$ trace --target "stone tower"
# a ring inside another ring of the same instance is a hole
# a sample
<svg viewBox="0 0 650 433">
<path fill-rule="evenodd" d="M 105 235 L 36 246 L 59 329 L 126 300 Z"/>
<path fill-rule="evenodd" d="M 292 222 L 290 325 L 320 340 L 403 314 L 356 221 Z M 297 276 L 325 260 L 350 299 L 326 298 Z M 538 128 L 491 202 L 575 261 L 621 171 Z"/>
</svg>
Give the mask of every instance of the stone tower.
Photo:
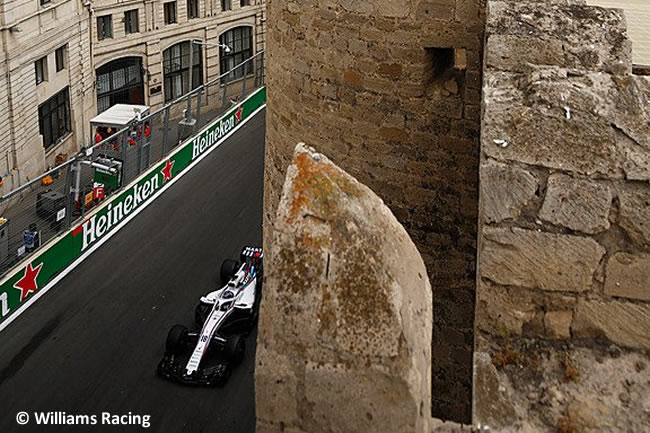
<svg viewBox="0 0 650 433">
<path fill-rule="evenodd" d="M 408 0 L 401 2 L 386 0 L 353 1 L 349 0 L 268 0 L 268 91 L 265 189 L 265 245 L 269 245 L 270 229 L 287 167 L 296 143 L 303 141 L 331 157 L 333 161 L 378 193 L 408 231 L 424 258 L 432 284 L 434 313 L 432 376 L 433 397 L 432 412 L 437 417 L 470 423 L 476 256 L 481 68 L 484 16 L 484 0 Z"/>
</svg>

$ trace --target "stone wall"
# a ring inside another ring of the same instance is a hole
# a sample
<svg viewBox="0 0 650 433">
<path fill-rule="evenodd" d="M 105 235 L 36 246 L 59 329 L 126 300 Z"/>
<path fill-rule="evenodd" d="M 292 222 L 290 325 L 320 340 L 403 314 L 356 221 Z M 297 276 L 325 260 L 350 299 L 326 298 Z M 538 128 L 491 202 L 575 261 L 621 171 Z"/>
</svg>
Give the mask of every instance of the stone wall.
<svg viewBox="0 0 650 433">
<path fill-rule="evenodd" d="M 430 395 L 430 342 L 432 326 L 431 289 L 423 261 L 410 237 L 378 196 L 313 149 L 298 144 L 292 164 L 289 168 L 272 235 L 271 256 L 266 258 L 264 300 L 261 306 L 255 372 L 257 433 L 379 433 L 428 433 Z"/>
<path fill-rule="evenodd" d="M 381 0 L 358 2 L 346 0 L 272 0 L 267 2 L 268 21 L 268 97 L 265 178 L 265 247 L 269 249 L 272 223 L 294 142 L 306 141 L 331 157 L 333 161 L 373 189 L 386 203 L 404 226 L 422 254 L 431 280 L 434 300 L 433 363 L 433 414 L 466 422 L 470 419 L 478 182 L 481 65 L 484 22 L 484 2 L 480 0 L 411 0 L 400 2 Z"/>
<path fill-rule="evenodd" d="M 542 8 L 534 1 L 512 2 L 490 1 L 488 10 L 483 99 L 479 257 L 476 330 L 486 337 L 525 336 L 578 341 L 599 336 L 627 348 L 650 349 L 650 117 L 650 77 L 632 76 L 631 51 L 622 11 L 582 5 L 578 2 L 556 1 Z"/>
</svg>

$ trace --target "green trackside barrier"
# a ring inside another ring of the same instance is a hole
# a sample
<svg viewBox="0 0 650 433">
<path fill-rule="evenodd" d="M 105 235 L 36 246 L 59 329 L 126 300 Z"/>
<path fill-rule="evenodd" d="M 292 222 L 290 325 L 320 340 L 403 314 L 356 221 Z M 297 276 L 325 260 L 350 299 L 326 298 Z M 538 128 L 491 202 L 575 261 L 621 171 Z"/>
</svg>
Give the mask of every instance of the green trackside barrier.
<svg viewBox="0 0 650 433">
<path fill-rule="evenodd" d="M 92 213 L 82 222 L 54 240 L 27 263 L 23 263 L 0 282 L 0 330 L 7 326 L 16 312 L 24 310 L 30 304 L 30 300 L 53 281 L 55 277 L 92 249 L 93 245 L 120 228 L 119 224 L 138 209 L 142 208 L 153 201 L 152 197 L 168 182 L 187 169 L 198 158 L 216 145 L 222 138 L 266 103 L 266 88 L 262 87 L 226 114 L 205 127 L 200 133 L 192 138 L 113 197 Z"/>
</svg>

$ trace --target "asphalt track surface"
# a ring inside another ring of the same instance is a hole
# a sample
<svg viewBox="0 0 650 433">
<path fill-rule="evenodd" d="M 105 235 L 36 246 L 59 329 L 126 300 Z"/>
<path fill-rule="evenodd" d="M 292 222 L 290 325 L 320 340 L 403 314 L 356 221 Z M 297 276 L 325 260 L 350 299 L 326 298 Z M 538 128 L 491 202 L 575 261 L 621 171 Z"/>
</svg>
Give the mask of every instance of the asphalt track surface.
<svg viewBox="0 0 650 433">
<path fill-rule="evenodd" d="M 261 245 L 265 109 L 262 110 L 164 193 L 26 311 L 0 334 L 0 432 L 172 432 L 251 433 L 255 431 L 254 387 L 253 376 L 255 333 L 248 337 L 245 361 L 237 367 L 224 387 L 216 388 L 188 387 L 162 380 L 154 372 L 162 355 L 167 331 L 175 323 L 192 325 L 194 308 L 200 296 L 216 286 L 221 260 L 230 257 L 236 258 L 242 245 Z M 34 411 L 63 411 L 68 414 L 97 415 L 100 424 L 102 413 L 151 415 L 151 425 L 147 430 L 139 426 L 36 426 L 33 419 Z M 25 427 L 16 424 L 16 413 L 27 411 L 32 419 Z"/>
</svg>

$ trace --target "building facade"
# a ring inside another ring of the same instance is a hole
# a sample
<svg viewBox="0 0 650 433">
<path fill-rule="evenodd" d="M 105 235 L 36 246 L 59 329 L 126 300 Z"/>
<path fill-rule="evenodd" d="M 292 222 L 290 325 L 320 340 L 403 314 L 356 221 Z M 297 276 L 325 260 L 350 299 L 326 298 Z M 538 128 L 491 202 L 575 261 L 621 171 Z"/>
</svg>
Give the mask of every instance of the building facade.
<svg viewBox="0 0 650 433">
<path fill-rule="evenodd" d="M 54 162 L 56 154 L 73 152 L 79 146 L 83 124 L 87 122 L 92 105 L 92 78 L 88 34 L 88 20 L 83 18 L 85 9 L 81 3 L 73 0 L 58 1 L 36 0 L 4 1 L 0 7 L 0 31 L 2 40 L 0 90 L 0 175 L 4 177 L 3 193 L 37 175 Z"/>
<path fill-rule="evenodd" d="M 0 31 L 3 45 L 0 54 L 0 173 L 4 180 L 3 192 L 9 191 L 55 165 L 57 154 L 72 155 L 89 139 L 89 119 L 117 103 L 148 104 L 154 110 L 187 92 L 191 82 L 193 88 L 217 78 L 220 74 L 264 48 L 264 0 L 229 0 L 125 1 L 103 0 L 83 2 L 79 0 L 9 0 L 0 4 Z M 195 40 L 207 45 L 193 44 L 193 78 L 189 77 L 190 40 Z M 228 54 L 218 44 L 224 44 L 232 48 Z"/>
</svg>

